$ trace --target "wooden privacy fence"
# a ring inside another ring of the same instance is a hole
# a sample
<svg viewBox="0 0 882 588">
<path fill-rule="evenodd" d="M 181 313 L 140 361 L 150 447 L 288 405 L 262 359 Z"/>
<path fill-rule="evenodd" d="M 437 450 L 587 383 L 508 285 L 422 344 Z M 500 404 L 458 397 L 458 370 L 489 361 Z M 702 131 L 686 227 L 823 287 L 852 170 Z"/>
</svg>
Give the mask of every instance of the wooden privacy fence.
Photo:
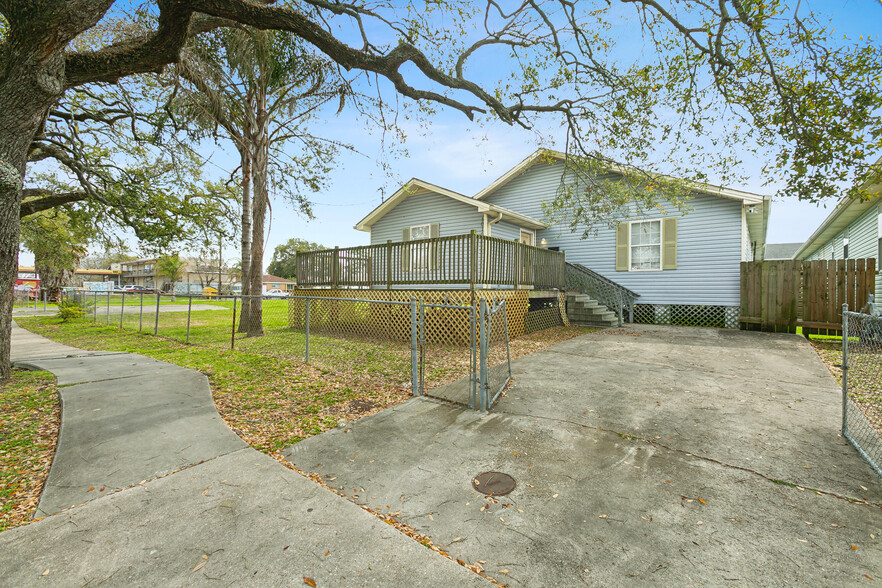
<svg viewBox="0 0 882 588">
<path fill-rule="evenodd" d="M 847 302 L 849 309 L 858 310 L 867 303 L 869 294 L 875 294 L 876 259 L 864 259 L 803 261 L 797 260 L 746 262 L 741 263 L 741 310 L 739 320 L 743 329 L 796 333 L 797 327 L 802 327 L 805 335 L 838 333 L 841 329 L 841 305 Z"/>
<path fill-rule="evenodd" d="M 563 289 L 565 282 L 565 256 L 563 252 L 551 251 L 513 241 L 479 235 L 473 232 L 471 234 L 365 246 L 299 253 L 296 259 L 297 283 L 301 287 L 360 288 L 382 288 L 391 289 L 396 286 L 431 285 L 460 285 L 475 289 L 485 285 L 520 286 Z"/>
</svg>

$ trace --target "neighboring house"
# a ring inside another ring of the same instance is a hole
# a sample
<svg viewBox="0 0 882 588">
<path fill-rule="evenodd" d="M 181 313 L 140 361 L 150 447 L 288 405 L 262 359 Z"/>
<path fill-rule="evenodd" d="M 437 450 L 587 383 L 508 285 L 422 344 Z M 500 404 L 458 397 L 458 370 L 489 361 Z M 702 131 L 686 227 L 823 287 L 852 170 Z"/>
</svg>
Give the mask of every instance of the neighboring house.
<svg viewBox="0 0 882 588">
<path fill-rule="evenodd" d="M 798 250 L 802 247 L 803 243 L 798 243 L 766 244 L 764 259 L 768 261 L 775 260 L 788 260 L 792 259 Z"/>
<path fill-rule="evenodd" d="M 132 284 L 149 288 L 160 288 L 162 279 L 157 273 L 156 264 L 159 258 L 144 258 L 121 263 L 121 276 L 123 284 Z"/>
<path fill-rule="evenodd" d="M 288 279 L 268 274 L 263 274 L 263 291 L 265 292 L 272 289 L 279 289 L 285 292 L 290 292 L 294 290 L 296 286 L 296 282 Z"/>
<path fill-rule="evenodd" d="M 873 195 L 866 200 L 847 198 L 843 199 L 795 254 L 793 259 L 816 260 L 834 260 L 868 258 L 875 258 L 877 271 L 875 288 L 877 292 L 882 288 L 882 277 L 879 273 L 879 260 L 882 256 L 882 184 L 865 186 Z"/>
<path fill-rule="evenodd" d="M 457 235 L 473 232 L 565 252 L 567 262 L 581 264 L 640 295 L 634 319 L 643 322 L 677 322 L 701 325 L 701 313 L 726 317 L 721 322 L 736 328 L 740 296 L 740 262 L 763 258 L 770 203 L 769 197 L 711 185 L 695 186 L 687 215 L 675 210 L 625 219 L 612 228 L 601 226 L 593 236 L 585 240 L 563 223 L 548 225 L 542 203 L 552 201 L 562 183 L 565 167 L 563 154 L 540 149 L 471 198 L 414 178 L 359 222 L 354 228 L 371 232 L 371 244 Z"/>
<path fill-rule="evenodd" d="M 71 278 L 70 283 L 64 285 L 79 288 L 84 287 L 84 282 L 112 282 L 118 286 L 121 273 L 119 269 L 76 269 Z M 39 277 L 35 272 L 34 267 L 20 267 L 16 286 L 20 283 L 27 284 L 37 287 L 39 286 Z"/>
</svg>

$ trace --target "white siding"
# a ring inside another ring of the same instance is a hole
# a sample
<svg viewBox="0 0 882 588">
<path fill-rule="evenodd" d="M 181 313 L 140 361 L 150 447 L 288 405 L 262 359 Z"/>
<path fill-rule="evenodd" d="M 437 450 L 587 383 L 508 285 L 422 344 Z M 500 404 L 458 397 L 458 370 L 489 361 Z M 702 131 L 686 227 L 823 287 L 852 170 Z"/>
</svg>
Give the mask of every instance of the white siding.
<svg viewBox="0 0 882 588">
<path fill-rule="evenodd" d="M 474 230 L 481 234 L 483 230 L 483 215 L 473 206 L 442 195 L 428 193 L 419 195 L 410 196 L 391 210 L 371 227 L 371 244 L 382 244 L 390 240 L 394 242 L 401 241 L 403 228 L 422 224 L 439 223 L 440 237 L 467 234 Z"/>
<path fill-rule="evenodd" d="M 740 304 L 740 263 L 742 256 L 742 207 L 739 201 L 698 194 L 690 203 L 692 210 L 685 216 L 672 210 L 666 216 L 679 216 L 677 269 L 651 272 L 615 272 L 615 230 L 601 226 L 596 235 L 584 240 L 561 224 L 537 232 L 537 240 L 545 238 L 550 246 L 557 246 L 566 251 L 567 261 L 582 264 L 642 295 L 638 302 L 644 304 L 698 304 L 736 306 Z M 538 219 L 545 217 L 540 203 L 552 199 L 559 186 L 563 169 L 563 164 L 538 163 L 487 197 L 486 201 Z M 660 213 L 645 218 L 662 218 Z"/>
</svg>

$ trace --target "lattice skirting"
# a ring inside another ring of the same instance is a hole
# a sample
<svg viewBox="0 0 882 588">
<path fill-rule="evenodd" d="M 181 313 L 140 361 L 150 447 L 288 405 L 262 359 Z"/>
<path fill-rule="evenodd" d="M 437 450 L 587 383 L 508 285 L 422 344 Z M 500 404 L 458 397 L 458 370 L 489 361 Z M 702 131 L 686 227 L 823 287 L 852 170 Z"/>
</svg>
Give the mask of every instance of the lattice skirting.
<svg viewBox="0 0 882 588">
<path fill-rule="evenodd" d="M 663 324 L 738 329 L 739 307 L 704 305 L 664 305 L 634 304 L 634 322 L 645 324 Z"/>
<path fill-rule="evenodd" d="M 490 303 L 505 298 L 510 338 L 557 325 L 569 325 L 564 310 L 565 293 L 559 293 L 557 307 L 529 313 L 529 290 L 476 290 L 473 297 L 469 290 L 398 290 L 298 289 L 291 293 L 298 296 L 363 299 L 377 301 L 392 301 L 409 302 L 411 298 L 427 303 L 469 306 L 483 297 Z M 311 302 L 310 327 L 314 332 L 348 336 L 357 336 L 386 340 L 410 341 L 410 308 L 376 303 L 326 300 L 320 301 L 315 300 Z M 457 345 L 469 344 L 471 334 L 469 312 L 462 309 L 437 309 L 427 309 L 427 339 L 434 343 Z M 303 329 L 305 325 L 305 299 L 290 299 L 288 311 L 289 328 Z"/>
</svg>

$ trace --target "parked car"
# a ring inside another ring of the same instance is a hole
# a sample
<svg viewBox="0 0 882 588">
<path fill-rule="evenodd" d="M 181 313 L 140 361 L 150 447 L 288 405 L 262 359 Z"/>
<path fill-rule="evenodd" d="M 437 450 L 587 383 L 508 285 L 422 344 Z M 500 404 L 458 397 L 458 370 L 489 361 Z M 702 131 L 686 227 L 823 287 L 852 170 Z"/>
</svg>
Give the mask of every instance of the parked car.
<svg viewBox="0 0 882 588">
<path fill-rule="evenodd" d="M 266 291 L 265 296 L 270 297 L 286 297 L 289 295 L 281 289 L 271 289 Z"/>
<path fill-rule="evenodd" d="M 120 289 L 116 290 L 117 292 L 128 293 L 153 293 L 156 291 L 154 289 L 143 286 L 133 284 L 129 284 L 121 287 Z"/>
</svg>

